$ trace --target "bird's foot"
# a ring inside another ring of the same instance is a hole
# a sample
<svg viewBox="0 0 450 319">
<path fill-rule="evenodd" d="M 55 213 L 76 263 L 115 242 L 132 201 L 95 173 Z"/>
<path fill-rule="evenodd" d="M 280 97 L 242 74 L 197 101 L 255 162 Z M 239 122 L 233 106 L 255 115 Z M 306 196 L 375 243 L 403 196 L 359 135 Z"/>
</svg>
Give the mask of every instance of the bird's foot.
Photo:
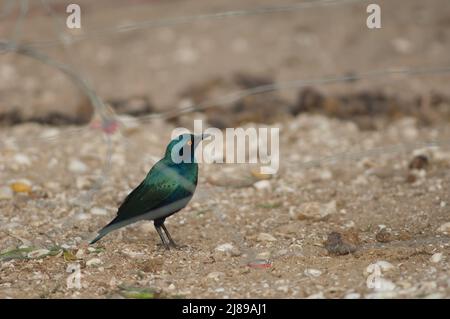
<svg viewBox="0 0 450 319">
<path fill-rule="evenodd" d="M 170 250 L 171 245 L 167 244 L 159 243 L 157 245 L 158 249 L 163 249 L 167 251 L 171 251 Z"/>
</svg>

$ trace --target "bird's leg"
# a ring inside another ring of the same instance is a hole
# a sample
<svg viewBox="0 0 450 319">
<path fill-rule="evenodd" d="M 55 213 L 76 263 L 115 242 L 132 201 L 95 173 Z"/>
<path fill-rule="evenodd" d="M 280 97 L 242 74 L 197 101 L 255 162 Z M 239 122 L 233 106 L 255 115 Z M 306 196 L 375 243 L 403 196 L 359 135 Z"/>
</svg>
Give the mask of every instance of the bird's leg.
<svg viewBox="0 0 450 319">
<path fill-rule="evenodd" d="M 167 250 L 170 250 L 170 246 L 165 237 L 164 236 L 163 232 L 161 230 L 161 225 L 156 225 L 155 223 L 155 227 L 159 235 L 164 246 Z"/>
<path fill-rule="evenodd" d="M 171 245 L 174 247 L 178 247 L 178 246 L 174 241 L 171 236 L 164 224 L 163 222 L 161 225 L 161 226 L 163 229 L 165 233 L 166 234 L 170 244 Z"/>
</svg>

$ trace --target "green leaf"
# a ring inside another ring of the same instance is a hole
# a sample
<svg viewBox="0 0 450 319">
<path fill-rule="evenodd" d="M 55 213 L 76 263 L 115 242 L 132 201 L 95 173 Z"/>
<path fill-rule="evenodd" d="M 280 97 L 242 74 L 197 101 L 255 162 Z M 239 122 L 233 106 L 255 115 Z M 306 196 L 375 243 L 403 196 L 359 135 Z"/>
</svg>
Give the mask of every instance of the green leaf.
<svg viewBox="0 0 450 319">
<path fill-rule="evenodd" d="M 123 297 L 127 298 L 136 299 L 151 299 L 158 298 L 159 294 L 154 291 L 156 290 L 149 288 L 145 288 L 125 287 L 118 287 L 122 289 L 120 293 Z"/>
<path fill-rule="evenodd" d="M 34 248 L 32 247 L 26 247 L 24 248 L 18 248 L 2 252 L 1 254 L 0 252 L 0 260 L 5 261 L 15 259 L 26 259 L 28 253 L 34 250 Z"/>
<path fill-rule="evenodd" d="M 73 253 L 68 250 L 64 249 L 63 255 L 64 261 L 68 262 L 72 262 L 78 260 L 78 259 Z"/>
</svg>

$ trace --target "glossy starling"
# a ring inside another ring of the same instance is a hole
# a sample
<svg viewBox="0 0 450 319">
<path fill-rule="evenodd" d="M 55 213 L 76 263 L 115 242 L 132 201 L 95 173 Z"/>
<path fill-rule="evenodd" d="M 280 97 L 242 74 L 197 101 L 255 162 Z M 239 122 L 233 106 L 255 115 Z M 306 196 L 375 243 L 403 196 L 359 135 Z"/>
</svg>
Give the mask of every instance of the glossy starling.
<svg viewBox="0 0 450 319">
<path fill-rule="evenodd" d="M 198 174 L 198 165 L 195 160 L 194 153 L 197 146 L 207 135 L 203 135 L 183 134 L 172 140 L 166 148 L 165 156 L 153 166 L 145 178 L 125 199 L 118 209 L 117 215 L 111 222 L 98 232 L 98 236 L 89 243 L 93 244 L 112 231 L 140 220 L 152 220 L 164 246 L 168 249 L 171 246 L 177 247 L 164 224 L 166 218 L 184 208 L 193 196 L 197 184 Z"/>
</svg>

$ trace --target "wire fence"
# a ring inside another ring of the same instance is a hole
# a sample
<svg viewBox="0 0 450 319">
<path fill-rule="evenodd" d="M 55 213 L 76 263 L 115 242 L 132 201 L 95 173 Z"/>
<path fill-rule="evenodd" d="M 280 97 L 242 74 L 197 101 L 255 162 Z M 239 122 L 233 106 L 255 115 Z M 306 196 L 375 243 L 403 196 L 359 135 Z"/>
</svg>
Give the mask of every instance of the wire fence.
<svg viewBox="0 0 450 319">
<path fill-rule="evenodd" d="M 110 128 L 112 123 L 118 123 L 123 120 L 108 108 L 91 84 L 86 80 L 86 76 L 69 64 L 54 59 L 45 54 L 44 50 L 48 48 L 62 46 L 68 57 L 77 43 L 86 40 L 113 36 L 120 33 L 130 33 L 140 30 L 191 24 L 201 21 L 212 21 L 224 19 L 238 19 L 250 16 L 283 14 L 318 8 L 333 6 L 350 6 L 369 2 L 365 0 L 326 0 L 306 1 L 293 4 L 258 7 L 253 8 L 158 19 L 151 19 L 128 24 L 96 29 L 80 35 L 68 35 L 65 31 L 65 20 L 52 9 L 52 1 L 46 0 L 40 0 L 39 4 L 49 14 L 54 26 L 56 39 L 31 41 L 26 43 L 22 41 L 23 28 L 30 6 L 30 1 L 26 0 L 15 1 L 6 0 L 0 8 L 0 21 L 11 15 L 13 11 L 18 10 L 18 15 L 11 36 L 6 39 L 0 39 L 0 54 L 15 54 L 27 56 L 65 74 L 88 98 L 101 122 L 101 131 L 108 146 L 101 177 L 92 188 L 86 201 L 90 201 L 92 197 L 106 179 L 111 167 L 111 158 L 113 154 Z M 433 67 L 425 67 L 397 68 L 330 76 L 311 79 L 299 79 L 267 85 L 256 86 L 249 89 L 236 91 L 186 107 L 170 109 L 160 113 L 154 113 L 130 120 L 139 125 L 143 125 L 157 119 L 170 119 L 185 114 L 203 111 L 214 106 L 226 106 L 252 95 L 258 95 L 276 91 L 297 89 L 309 86 L 322 86 L 339 83 L 346 83 L 358 80 L 370 81 L 384 79 L 400 75 L 407 77 L 428 77 L 433 76 L 448 77 L 450 73 L 450 65 L 437 65 Z M 319 158 L 306 162 L 300 162 L 290 163 L 300 169 L 306 169 L 317 166 L 346 161 L 353 161 L 366 157 L 372 157 L 382 154 L 427 147 L 449 147 L 449 141 L 436 139 L 426 142 L 408 143 L 397 145 L 389 145 L 364 151 L 345 153 Z M 83 131 L 91 129 L 91 125 L 62 131 L 52 136 L 30 138 L 25 141 L 18 141 L 18 145 L 27 146 L 38 142 L 47 143 L 79 134 Z M 244 240 L 238 229 L 225 219 L 226 214 L 222 211 L 214 210 L 223 226 L 229 228 L 231 234 L 235 234 L 234 241 L 240 245 Z M 254 257 L 256 253 L 252 251 L 248 254 Z M 32 3 L 37 6 L 37 1 Z"/>
</svg>

